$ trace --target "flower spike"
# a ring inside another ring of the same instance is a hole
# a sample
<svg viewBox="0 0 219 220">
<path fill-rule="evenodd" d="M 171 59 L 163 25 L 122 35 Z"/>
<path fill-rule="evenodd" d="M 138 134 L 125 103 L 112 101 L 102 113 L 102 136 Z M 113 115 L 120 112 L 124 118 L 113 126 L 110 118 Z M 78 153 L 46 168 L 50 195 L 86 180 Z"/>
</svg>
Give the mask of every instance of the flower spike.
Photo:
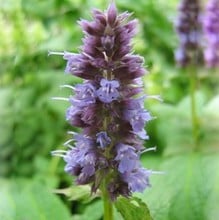
<svg viewBox="0 0 219 220">
<path fill-rule="evenodd" d="M 69 101 L 70 105 L 66 113 L 66 119 L 73 126 L 81 128 L 81 133 L 70 132 L 68 133 L 74 137 L 63 144 L 69 148 L 65 151 L 56 151 L 52 154 L 63 157 L 66 164 L 65 171 L 71 175 L 76 176 L 76 184 L 90 184 L 92 192 L 96 192 L 102 186 L 104 181 L 107 181 L 106 190 L 110 196 L 111 200 L 115 200 L 119 195 L 128 197 L 134 192 L 141 192 L 150 186 L 149 177 L 153 172 L 142 167 L 140 160 L 140 155 L 145 152 L 152 150 L 156 150 L 156 148 L 150 148 L 143 151 L 143 141 L 149 138 L 144 129 L 147 122 L 154 118 L 144 108 L 144 100 L 148 98 L 154 98 L 160 100 L 160 96 L 145 96 L 142 89 L 143 85 L 141 77 L 148 72 L 143 67 L 144 60 L 142 57 L 133 54 L 131 41 L 137 30 L 137 20 L 129 20 L 130 15 L 128 12 L 119 15 L 115 4 L 112 0 L 112 2 L 104 13 L 98 10 L 93 10 L 93 21 L 80 20 L 79 24 L 84 32 L 83 45 L 79 54 L 69 52 L 59 53 L 50 52 L 49 54 L 53 54 L 62 55 L 67 62 L 66 68 L 66 72 L 82 79 L 84 82 L 73 87 L 69 85 L 63 85 L 62 87 L 72 89 L 72 95 L 69 99 L 58 98 L 54 98 Z"/>
</svg>

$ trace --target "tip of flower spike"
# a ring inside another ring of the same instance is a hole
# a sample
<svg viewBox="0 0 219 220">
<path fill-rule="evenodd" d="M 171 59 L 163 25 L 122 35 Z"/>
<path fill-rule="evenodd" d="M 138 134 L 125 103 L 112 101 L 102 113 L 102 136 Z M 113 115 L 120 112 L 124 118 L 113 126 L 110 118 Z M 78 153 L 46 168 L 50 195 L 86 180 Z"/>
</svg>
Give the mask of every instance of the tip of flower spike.
<svg viewBox="0 0 219 220">
<path fill-rule="evenodd" d="M 107 19 L 109 23 L 111 26 L 115 23 L 117 16 L 117 9 L 114 1 L 112 0 L 107 10 Z"/>
</svg>

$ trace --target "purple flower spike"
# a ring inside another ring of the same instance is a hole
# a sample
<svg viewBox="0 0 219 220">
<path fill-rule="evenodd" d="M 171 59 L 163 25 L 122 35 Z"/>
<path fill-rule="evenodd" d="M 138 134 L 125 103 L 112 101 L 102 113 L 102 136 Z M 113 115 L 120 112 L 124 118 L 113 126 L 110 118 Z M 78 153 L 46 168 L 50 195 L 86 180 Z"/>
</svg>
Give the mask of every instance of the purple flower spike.
<svg viewBox="0 0 219 220">
<path fill-rule="evenodd" d="M 204 26 L 205 37 L 207 42 L 206 48 L 204 52 L 205 61 L 206 65 L 210 68 L 219 67 L 219 0 L 209 0 L 203 20 Z"/>
<path fill-rule="evenodd" d="M 110 136 L 109 138 L 106 132 L 100 132 L 96 134 L 97 140 L 96 140 L 98 144 L 99 142 L 100 146 L 100 147 L 104 148 L 108 146 L 109 145 L 111 141 Z"/>
<path fill-rule="evenodd" d="M 177 33 L 178 33 L 179 41 L 179 46 L 177 50 L 175 52 L 175 59 L 178 65 L 184 67 L 190 65 L 196 64 L 198 63 L 201 56 L 201 26 L 200 13 L 201 11 L 200 4 L 199 0 L 181 0 L 179 7 L 179 14 L 175 25 Z"/>
<path fill-rule="evenodd" d="M 97 95 L 100 100 L 105 103 L 109 103 L 115 100 L 119 97 L 119 93 L 117 89 L 119 86 L 119 82 L 116 80 L 110 80 L 102 79 L 100 82 L 101 87 L 97 90 Z"/>
<path fill-rule="evenodd" d="M 63 53 L 65 61 L 67 60 L 66 72 L 79 77 L 84 81 L 74 87 L 66 85 L 64 86 L 71 88 L 74 94 L 69 98 L 70 107 L 67 109 L 66 118 L 71 125 L 81 128 L 81 134 L 74 134 L 72 138 L 64 144 L 70 148 L 68 151 L 55 151 L 54 154 L 63 157 L 66 163 L 65 171 L 71 175 L 76 176 L 76 184 L 90 184 L 92 192 L 96 192 L 98 188 L 103 185 L 103 180 L 108 181 L 106 185 L 109 195 L 113 201 L 119 196 L 131 196 L 132 192 L 141 192 L 146 188 L 150 186 L 149 179 L 151 172 L 143 168 L 140 161 L 140 155 L 144 148 L 143 141 L 149 138 L 145 130 L 145 126 L 152 118 L 149 112 L 144 109 L 144 103 L 146 96 L 142 95 L 143 89 L 143 82 L 141 78 L 147 71 L 143 68 L 144 59 L 138 55 L 134 55 L 131 43 L 132 37 L 136 34 L 137 26 L 137 21 L 133 20 L 129 21 L 130 14 L 126 12 L 122 14 L 118 14 L 115 4 L 111 3 L 105 13 L 98 10 L 93 10 L 93 21 L 81 20 L 79 23 L 84 32 L 83 44 L 80 48 L 80 53 L 76 54 L 67 52 Z"/>
</svg>

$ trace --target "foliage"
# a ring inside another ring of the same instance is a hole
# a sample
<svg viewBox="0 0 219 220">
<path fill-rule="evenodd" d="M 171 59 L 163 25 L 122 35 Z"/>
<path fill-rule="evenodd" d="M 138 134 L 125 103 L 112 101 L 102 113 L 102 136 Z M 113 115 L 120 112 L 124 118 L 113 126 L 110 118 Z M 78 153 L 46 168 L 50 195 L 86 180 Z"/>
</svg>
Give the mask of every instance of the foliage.
<svg viewBox="0 0 219 220">
<path fill-rule="evenodd" d="M 0 218 L 5 220 L 10 219 L 16 220 L 25 219 L 51 219 L 58 220 L 63 219 L 70 220 L 70 214 L 68 210 L 60 200 L 53 194 L 51 192 L 49 188 L 45 187 L 45 185 L 37 181 L 33 181 L 22 179 L 15 178 L 17 179 L 11 179 L 10 181 L 1 179 L 0 181 L 1 185 L 1 189 L 0 192 L 1 196 L 0 205 L 1 212 L 0 213 Z"/>
<path fill-rule="evenodd" d="M 157 190 L 149 190 L 143 195 L 139 195 L 148 205 L 154 219 L 161 220 L 177 220 L 184 219 L 193 220 L 206 219 L 210 220 L 217 219 L 218 213 L 217 205 L 219 200 L 218 175 L 212 173 L 217 170 L 219 165 L 218 160 L 218 155 L 190 153 L 175 156 L 173 157 L 166 157 L 161 160 L 155 159 L 158 168 L 167 171 L 162 177 L 154 177 L 152 183 L 153 187 Z"/>
</svg>

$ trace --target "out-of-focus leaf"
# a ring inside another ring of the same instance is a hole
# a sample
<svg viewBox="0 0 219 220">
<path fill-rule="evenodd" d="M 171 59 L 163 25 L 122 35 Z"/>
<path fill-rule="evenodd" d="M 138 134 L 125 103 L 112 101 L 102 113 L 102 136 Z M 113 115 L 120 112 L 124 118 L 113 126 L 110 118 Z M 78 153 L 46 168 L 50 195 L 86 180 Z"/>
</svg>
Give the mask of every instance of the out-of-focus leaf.
<svg viewBox="0 0 219 220">
<path fill-rule="evenodd" d="M 44 17 L 45 15 L 48 16 L 54 11 L 54 0 L 45 1 L 41 1 L 33 0 L 31 2 L 27 1 L 21 0 L 21 5 L 23 9 L 29 13 L 30 13 L 35 16 Z M 45 11 L 49 13 L 44 13 Z M 34 7 L 31 6 L 35 5 L 34 6 Z"/>
<path fill-rule="evenodd" d="M 63 72 L 39 72 L 34 75 L 30 73 L 25 75 L 23 81 L 18 80 L 14 87 L 6 89 L 1 89 L 0 94 L 2 99 L 0 103 L 0 115 L 3 119 L 0 125 L 1 137 L 0 139 L 1 153 L 0 157 L 2 165 L 0 167 L 0 174 L 5 176 L 16 175 L 29 176 L 42 171 L 35 166 L 36 162 L 30 163 L 29 160 L 37 161 L 37 155 L 44 156 L 46 160 L 50 155 L 50 151 L 65 142 L 65 131 L 67 128 L 67 123 L 65 120 L 65 112 L 70 103 L 50 99 L 54 96 L 68 97 L 72 95 L 72 91 L 69 89 L 60 89 L 60 84 L 73 84 L 80 82 L 79 78 L 69 76 L 64 78 Z"/>
<path fill-rule="evenodd" d="M 88 220 L 86 219 L 93 220 L 97 220 L 101 219 L 101 218 L 103 215 L 103 205 L 101 200 L 96 200 L 98 201 L 95 201 L 90 204 L 83 210 L 83 214 L 79 214 L 73 215 L 72 220 Z"/>
<path fill-rule="evenodd" d="M 1 197 L 0 202 L 0 219 L 9 220 L 19 220 L 24 219 L 39 220 L 44 220 L 48 219 L 59 220 L 61 219 L 70 220 L 70 215 L 67 209 L 61 201 L 53 194 L 51 189 L 48 188 L 44 185 L 39 182 L 35 182 L 28 180 L 21 180 L 17 179 L 7 180 L 1 179 L 0 181 L 1 185 L 0 192 Z"/>
<path fill-rule="evenodd" d="M 87 206 L 83 212 L 83 214 L 81 216 L 80 220 L 88 220 L 86 219 L 92 220 L 96 220 L 101 219 L 101 218 L 103 215 L 103 205 L 101 200 L 98 200 L 93 202 Z"/>
<path fill-rule="evenodd" d="M 116 207 L 118 212 L 122 215 L 125 220 L 134 220 L 132 219 L 139 220 L 152 220 L 149 210 L 146 204 L 140 199 L 136 197 L 128 198 L 119 197 L 115 203 L 115 207 Z"/>
<path fill-rule="evenodd" d="M 215 96 L 206 106 L 205 105 L 204 112 L 207 114 L 212 117 L 219 118 L 219 111 L 217 111 L 219 108 L 219 95 Z"/>
<path fill-rule="evenodd" d="M 153 108 L 154 114 L 159 117 L 156 120 L 157 130 L 157 135 L 161 142 L 165 143 L 166 146 L 164 152 L 165 155 L 171 155 L 175 154 L 192 152 L 195 149 L 194 142 L 191 113 L 191 101 L 189 95 L 176 105 L 164 104 L 159 104 Z M 206 103 L 206 99 L 205 95 L 201 92 L 196 92 L 196 112 L 199 123 L 200 128 L 203 129 L 204 124 L 202 122 L 203 118 L 207 118 L 203 115 L 204 113 L 204 106 Z M 207 120 L 210 120 L 209 116 Z M 200 136 L 200 142 L 202 141 Z M 205 134 L 208 135 L 208 133 Z"/>
<path fill-rule="evenodd" d="M 188 154 L 166 158 L 157 158 L 158 170 L 162 170 L 166 173 L 162 175 L 152 175 L 151 182 L 152 188 L 146 190 L 144 194 L 139 194 L 140 197 L 147 203 L 153 218 L 157 220 L 214 220 L 218 218 L 219 214 L 218 203 L 219 205 L 219 174 L 217 171 L 219 168 L 219 154 L 208 155 L 193 153 L 195 154 Z M 146 159 L 144 162 L 145 166 L 149 166 Z"/>
<path fill-rule="evenodd" d="M 202 124 L 201 130 L 202 128 L 201 146 L 203 151 L 206 152 L 212 151 L 215 152 L 215 151 L 218 152 L 219 150 L 219 111 L 218 113 L 219 105 L 219 96 L 216 96 L 206 105 L 203 111 L 202 123 L 201 126 Z"/>
</svg>

